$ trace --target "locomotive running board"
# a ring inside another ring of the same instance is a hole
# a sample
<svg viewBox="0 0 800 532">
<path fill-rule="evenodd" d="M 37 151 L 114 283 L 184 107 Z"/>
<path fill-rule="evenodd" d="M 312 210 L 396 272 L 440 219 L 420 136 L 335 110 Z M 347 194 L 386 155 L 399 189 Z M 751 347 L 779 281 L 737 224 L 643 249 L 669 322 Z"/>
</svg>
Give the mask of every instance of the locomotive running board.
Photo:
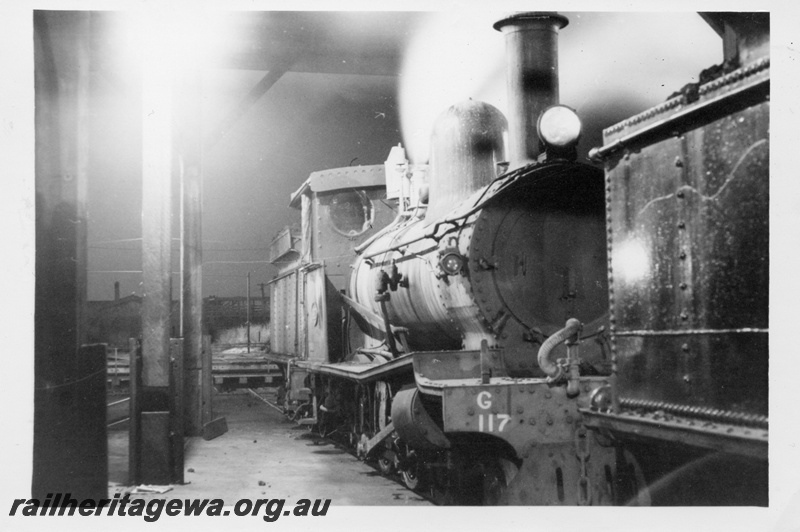
<svg viewBox="0 0 800 532">
<path fill-rule="evenodd" d="M 415 353 L 413 359 L 415 379 L 417 385 L 421 392 L 430 395 L 442 395 L 444 388 L 453 385 L 464 385 L 498 383 L 514 382 L 507 373 L 502 350 L 489 349 L 484 352 L 478 350 L 464 351 L 447 351 Z"/>
<path fill-rule="evenodd" d="M 356 363 L 323 363 L 287 357 L 282 363 L 291 362 L 293 366 L 317 373 L 334 376 L 361 383 L 377 380 L 410 370 L 412 363 L 412 354 L 407 354 L 382 364 Z"/>
<path fill-rule="evenodd" d="M 413 367 L 416 382 L 422 388 L 428 383 L 435 384 L 427 390 L 423 389 L 425 393 L 441 394 L 435 383 L 441 380 L 474 379 L 481 381 L 483 373 L 487 372 L 494 379 L 512 380 L 507 377 L 502 351 L 490 349 L 483 356 L 479 350 L 469 351 L 446 351 L 414 352 L 406 354 L 382 364 L 356 363 L 345 362 L 339 363 L 325 363 L 300 359 L 280 354 L 267 354 L 264 358 L 284 364 L 290 363 L 295 367 L 319 373 L 347 379 L 360 383 L 378 380 L 408 371 Z"/>
</svg>

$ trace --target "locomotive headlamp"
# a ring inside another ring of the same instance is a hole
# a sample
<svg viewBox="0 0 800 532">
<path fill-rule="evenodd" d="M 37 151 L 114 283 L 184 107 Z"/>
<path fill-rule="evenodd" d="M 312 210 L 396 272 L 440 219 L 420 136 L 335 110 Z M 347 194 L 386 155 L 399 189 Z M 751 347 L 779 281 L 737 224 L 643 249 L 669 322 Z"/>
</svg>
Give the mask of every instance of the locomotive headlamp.
<svg viewBox="0 0 800 532">
<path fill-rule="evenodd" d="M 575 111 L 568 107 L 561 105 L 557 105 L 549 108 L 542 112 L 538 121 L 537 128 L 539 136 L 544 143 L 549 147 L 557 149 L 567 149 L 573 147 L 577 142 L 580 136 L 582 127 L 580 120 Z"/>
<path fill-rule="evenodd" d="M 448 275 L 455 275 L 461 272 L 465 262 L 464 257 L 457 252 L 451 251 L 446 253 L 440 258 L 439 265 L 444 272 Z"/>
</svg>

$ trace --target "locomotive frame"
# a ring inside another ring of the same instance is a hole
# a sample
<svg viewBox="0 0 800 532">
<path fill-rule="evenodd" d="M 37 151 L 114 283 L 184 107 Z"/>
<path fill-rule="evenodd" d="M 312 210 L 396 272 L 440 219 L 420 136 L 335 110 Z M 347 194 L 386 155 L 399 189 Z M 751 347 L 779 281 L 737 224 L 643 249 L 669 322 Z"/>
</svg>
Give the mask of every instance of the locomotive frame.
<svg viewBox="0 0 800 532">
<path fill-rule="evenodd" d="M 352 447 L 361 458 L 375 458 L 384 474 L 398 473 L 407 486 L 418 490 L 424 482 L 438 500 L 459 504 L 685 504 L 687 481 L 679 478 L 666 496 L 647 487 L 673 469 L 705 464 L 704 472 L 732 462 L 755 482 L 724 476 L 734 490 L 711 504 L 763 504 L 766 497 L 767 405 L 767 352 L 768 226 L 763 215 L 768 208 L 769 31 L 762 18 L 726 14 L 704 15 L 726 40 L 726 61 L 714 76 L 660 105 L 605 131 L 605 145 L 592 153 L 607 171 L 576 162 L 573 147 L 533 140 L 531 120 L 558 103 L 556 78 L 531 88 L 521 81 L 532 72 L 555 71 L 555 37 L 567 20 L 554 13 L 525 13 L 498 22 L 510 51 L 510 158 L 499 158 L 504 118 L 479 104 L 458 104 L 445 113 L 431 167 L 413 167 L 396 148 L 385 165 L 350 167 L 313 173 L 290 200 L 301 211 L 302 231 L 285 230 L 272 242 L 270 259 L 282 269 L 271 283 L 271 358 L 286 370 L 286 388 L 278 400 L 292 418 Z M 644 270 L 645 285 L 631 285 L 626 241 L 645 240 L 631 260 Z M 532 42 L 546 51 L 529 64 L 518 57 Z M 431 183 L 427 203 L 421 182 Z"/>
</svg>

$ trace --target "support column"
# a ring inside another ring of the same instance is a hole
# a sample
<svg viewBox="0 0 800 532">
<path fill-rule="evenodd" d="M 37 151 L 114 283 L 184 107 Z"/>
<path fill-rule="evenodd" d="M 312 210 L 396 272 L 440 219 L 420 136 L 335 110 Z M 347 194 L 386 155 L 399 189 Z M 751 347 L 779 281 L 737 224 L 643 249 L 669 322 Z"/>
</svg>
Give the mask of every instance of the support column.
<svg viewBox="0 0 800 532">
<path fill-rule="evenodd" d="M 36 246 L 34 340 L 34 429 L 32 495 L 43 501 L 47 493 L 69 492 L 77 499 L 105 497 L 107 492 L 107 443 L 105 435 L 105 346 L 85 346 L 87 200 L 88 124 L 91 14 L 81 12 L 53 12 L 35 11 L 34 15 L 35 135 Z"/>
<path fill-rule="evenodd" d="M 172 482 L 176 458 L 170 435 L 173 400 L 170 391 L 171 282 L 171 237 L 173 146 L 172 123 L 172 82 L 171 65 L 165 59 L 168 27 L 164 17 L 155 12 L 147 13 L 143 30 L 142 78 L 143 150 L 142 249 L 144 295 L 142 309 L 142 382 L 140 402 L 141 416 L 140 477 L 137 482 L 151 484 L 166 484 Z"/>
<path fill-rule="evenodd" d="M 202 121 L 202 74 L 199 66 L 182 71 L 175 96 L 177 133 L 176 144 L 181 163 L 182 216 L 181 220 L 182 234 L 182 336 L 184 340 L 184 377 L 185 429 L 188 436 L 201 435 L 203 424 L 212 420 L 203 418 L 202 373 L 203 334 L 202 263 Z"/>
<path fill-rule="evenodd" d="M 143 59 L 142 105 L 143 117 L 143 187 L 142 220 L 143 244 L 142 252 L 144 293 L 143 304 L 143 387 L 167 388 L 169 382 L 169 363 L 171 292 L 172 136 L 172 114 L 170 77 L 160 60 L 150 61 L 159 51 L 145 44 Z"/>
</svg>

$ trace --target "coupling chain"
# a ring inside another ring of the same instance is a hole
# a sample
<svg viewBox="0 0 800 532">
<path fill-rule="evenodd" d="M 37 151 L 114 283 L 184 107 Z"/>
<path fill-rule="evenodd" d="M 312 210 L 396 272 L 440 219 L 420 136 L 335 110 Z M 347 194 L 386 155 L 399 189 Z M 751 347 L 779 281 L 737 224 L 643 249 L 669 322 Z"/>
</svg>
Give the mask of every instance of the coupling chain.
<svg viewBox="0 0 800 532">
<path fill-rule="evenodd" d="M 590 457 L 590 438 L 588 437 L 587 430 L 582 426 L 578 426 L 575 432 L 575 441 L 576 457 L 580 463 L 580 474 L 578 482 L 578 505 L 590 505 L 592 500 L 591 485 L 587 470 L 587 463 Z"/>
</svg>

